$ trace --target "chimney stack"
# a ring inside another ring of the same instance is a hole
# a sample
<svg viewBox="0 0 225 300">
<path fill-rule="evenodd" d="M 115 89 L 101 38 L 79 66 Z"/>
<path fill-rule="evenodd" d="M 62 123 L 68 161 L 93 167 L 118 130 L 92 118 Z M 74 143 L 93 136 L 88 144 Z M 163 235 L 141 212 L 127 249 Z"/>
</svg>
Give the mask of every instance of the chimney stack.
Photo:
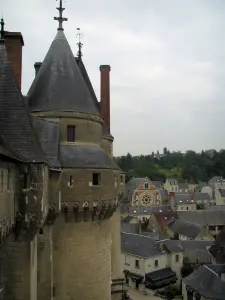
<svg viewBox="0 0 225 300">
<path fill-rule="evenodd" d="M 43 62 L 37 62 L 34 64 L 35 72 L 35 77 L 36 77 L 41 67 L 42 63 Z"/>
<path fill-rule="evenodd" d="M 111 67 L 108 65 L 102 65 L 100 66 L 101 80 L 101 89 L 100 100 L 101 114 L 104 119 L 106 127 L 109 133 L 110 133 L 110 75 Z"/>
<path fill-rule="evenodd" d="M 7 55 L 10 62 L 12 66 L 17 83 L 20 90 L 21 90 L 22 70 L 22 48 L 24 45 L 23 37 L 21 33 L 19 32 L 10 32 L 4 31 L 4 36 L 6 44 Z"/>
<path fill-rule="evenodd" d="M 176 211 L 176 207 L 175 196 L 175 192 L 170 192 L 170 201 L 169 199 L 170 206 L 172 211 Z"/>
</svg>

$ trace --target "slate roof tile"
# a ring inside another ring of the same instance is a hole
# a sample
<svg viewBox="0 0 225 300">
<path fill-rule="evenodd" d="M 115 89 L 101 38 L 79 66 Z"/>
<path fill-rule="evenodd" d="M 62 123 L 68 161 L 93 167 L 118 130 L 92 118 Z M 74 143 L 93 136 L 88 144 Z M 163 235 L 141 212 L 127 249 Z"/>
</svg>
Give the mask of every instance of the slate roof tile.
<svg viewBox="0 0 225 300">
<path fill-rule="evenodd" d="M 67 40 L 63 31 L 59 30 L 55 38 L 52 43 L 39 71 L 28 93 L 28 100 L 31 111 L 75 111 L 94 114 L 99 114 L 99 108 L 95 100 L 87 87 L 78 65 L 77 64 Z"/>
<path fill-rule="evenodd" d="M 205 265 L 200 267 L 195 271 L 188 276 L 183 279 L 186 284 L 188 286 L 196 291 L 207 299 L 220 300 L 225 300 L 225 284 L 216 273 L 207 266 L 206 267 Z"/>
<path fill-rule="evenodd" d="M 8 60 L 4 43 L 1 40 L 0 45 L 0 136 L 6 148 L 18 158 L 23 161 L 40 163 L 45 161 L 45 158 L 39 142 L 26 106 L 20 91 L 17 85 L 11 65 Z"/>
</svg>

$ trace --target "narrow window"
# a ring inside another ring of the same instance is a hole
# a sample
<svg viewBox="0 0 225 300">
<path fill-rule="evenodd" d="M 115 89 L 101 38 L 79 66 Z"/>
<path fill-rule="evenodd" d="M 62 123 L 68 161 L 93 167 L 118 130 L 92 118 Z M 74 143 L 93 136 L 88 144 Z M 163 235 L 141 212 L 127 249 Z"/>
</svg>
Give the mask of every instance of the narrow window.
<svg viewBox="0 0 225 300">
<path fill-rule="evenodd" d="M 180 262 L 179 261 L 179 255 L 176 255 L 176 263 Z"/>
<path fill-rule="evenodd" d="M 120 182 L 123 183 L 123 175 L 120 175 Z"/>
<path fill-rule="evenodd" d="M 145 183 L 145 189 L 148 189 L 149 188 L 149 184 L 147 183 Z"/>
<path fill-rule="evenodd" d="M 11 174 L 11 170 L 12 169 L 8 168 L 8 172 L 7 183 L 7 189 L 10 190 L 10 182 Z"/>
<path fill-rule="evenodd" d="M 100 184 L 100 174 L 98 173 L 93 173 L 92 178 L 92 185 L 96 185 L 95 186 Z"/>
<path fill-rule="evenodd" d="M 158 260 L 155 260 L 154 265 L 156 267 L 158 267 Z"/>
<path fill-rule="evenodd" d="M 4 177 L 3 168 L 1 171 L 1 188 L 3 192 L 4 181 Z"/>
<path fill-rule="evenodd" d="M 69 179 L 69 185 L 72 186 L 73 184 L 72 176 L 70 174 Z"/>
<path fill-rule="evenodd" d="M 139 260 L 135 260 L 135 266 L 136 268 L 140 268 Z"/>
<path fill-rule="evenodd" d="M 23 189 L 27 189 L 27 181 L 28 177 L 27 179 L 27 175 L 28 174 L 24 173 L 23 182 Z"/>
<path fill-rule="evenodd" d="M 68 125 L 67 128 L 67 141 L 70 142 L 74 142 L 75 140 L 75 126 L 73 125 Z"/>
</svg>

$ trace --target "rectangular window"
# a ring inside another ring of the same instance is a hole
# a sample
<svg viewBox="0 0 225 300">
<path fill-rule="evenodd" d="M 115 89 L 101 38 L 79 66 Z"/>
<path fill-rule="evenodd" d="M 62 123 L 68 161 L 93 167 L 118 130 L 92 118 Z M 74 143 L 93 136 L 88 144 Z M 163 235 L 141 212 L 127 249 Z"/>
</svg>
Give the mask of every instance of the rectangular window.
<svg viewBox="0 0 225 300">
<path fill-rule="evenodd" d="M 120 175 L 120 182 L 123 183 L 123 175 Z"/>
<path fill-rule="evenodd" d="M 140 268 L 139 260 L 135 260 L 135 266 L 136 268 Z"/>
<path fill-rule="evenodd" d="M 144 184 L 146 190 L 147 189 L 149 188 L 149 184 L 147 183 Z"/>
<path fill-rule="evenodd" d="M 76 138 L 75 135 L 75 126 L 73 125 L 68 125 L 67 128 L 67 141 L 70 142 L 74 142 Z"/>
<path fill-rule="evenodd" d="M 158 267 L 158 260 L 155 260 L 154 265 L 156 267 Z"/>
<path fill-rule="evenodd" d="M 100 184 L 100 174 L 98 173 L 93 173 L 92 176 L 92 185 L 94 185 L 95 186 Z"/>
<path fill-rule="evenodd" d="M 73 180 L 71 174 L 69 177 L 69 185 L 72 186 L 73 184 Z"/>
<path fill-rule="evenodd" d="M 177 264 L 179 261 L 179 255 L 176 255 L 175 260 Z"/>
</svg>

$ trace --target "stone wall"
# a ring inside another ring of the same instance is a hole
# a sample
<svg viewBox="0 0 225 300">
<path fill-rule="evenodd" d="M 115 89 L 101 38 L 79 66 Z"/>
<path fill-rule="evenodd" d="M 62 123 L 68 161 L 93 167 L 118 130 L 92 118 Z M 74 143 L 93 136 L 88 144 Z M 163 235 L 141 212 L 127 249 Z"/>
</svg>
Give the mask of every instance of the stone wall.
<svg viewBox="0 0 225 300">
<path fill-rule="evenodd" d="M 93 201 L 110 200 L 114 200 L 118 195 L 118 185 L 114 184 L 119 180 L 119 175 L 111 170 L 103 169 L 92 169 L 94 170 L 88 169 L 89 170 L 81 169 L 64 169 L 62 175 L 62 202 L 64 201 L 71 202 L 78 201 L 82 207 L 84 201 L 89 201 L 91 206 Z M 92 174 L 96 172 L 100 174 L 100 184 L 92 187 Z M 70 187 L 70 176 L 72 176 L 72 184 Z"/>
<path fill-rule="evenodd" d="M 74 223 L 76 222 L 65 223 L 64 219 L 60 217 L 54 226 L 53 231 L 53 260 L 55 300 L 74 300 L 78 299 L 95 300 L 111 300 L 111 251 L 110 220 L 88 222 L 84 222 Z"/>
<path fill-rule="evenodd" d="M 41 232 L 42 233 L 38 235 L 38 242 L 37 255 L 38 259 L 37 278 L 37 299 L 40 300 L 50 300 L 52 295 L 52 282 L 53 278 L 52 275 L 52 227 L 45 226 Z"/>
<path fill-rule="evenodd" d="M 3 260 L 2 272 L 3 270 L 3 300 L 19 300 L 30 299 L 30 293 L 31 289 L 30 284 L 31 275 L 30 262 L 31 257 L 30 254 L 30 242 L 26 241 L 17 241 L 16 243 L 11 235 L 6 242 L 1 246 L 0 255 Z"/>
</svg>

